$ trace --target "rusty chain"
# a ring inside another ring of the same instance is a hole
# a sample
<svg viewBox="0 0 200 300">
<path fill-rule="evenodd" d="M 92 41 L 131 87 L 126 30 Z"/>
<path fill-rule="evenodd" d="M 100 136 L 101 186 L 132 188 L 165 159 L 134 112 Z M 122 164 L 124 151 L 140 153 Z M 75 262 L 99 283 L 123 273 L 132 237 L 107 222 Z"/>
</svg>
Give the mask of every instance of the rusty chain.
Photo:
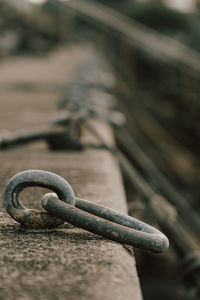
<svg viewBox="0 0 200 300">
<path fill-rule="evenodd" d="M 4 204 L 7 211 L 11 217 L 26 227 L 33 228 L 42 228 L 55 227 L 61 224 L 65 221 L 91 232 L 115 241 L 154 252 L 155 253 L 161 253 L 167 250 L 169 243 L 167 237 L 158 230 L 143 222 L 114 210 L 93 203 L 84 199 L 76 198 L 72 189 L 69 183 L 61 177 L 53 173 L 39 170 L 28 170 L 17 174 L 10 180 L 6 187 L 4 195 Z M 28 209 L 21 204 L 18 198 L 22 190 L 31 186 L 36 186 L 45 187 L 51 189 L 55 193 L 47 193 L 42 199 L 42 206 L 47 212 Z"/>
</svg>

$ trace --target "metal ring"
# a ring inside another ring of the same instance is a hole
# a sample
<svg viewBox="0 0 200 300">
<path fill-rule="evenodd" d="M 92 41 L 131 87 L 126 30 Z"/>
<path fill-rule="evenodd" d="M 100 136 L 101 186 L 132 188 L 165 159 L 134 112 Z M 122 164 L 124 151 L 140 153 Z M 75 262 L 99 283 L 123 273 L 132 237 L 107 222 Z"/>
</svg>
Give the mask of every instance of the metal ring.
<svg viewBox="0 0 200 300">
<path fill-rule="evenodd" d="M 24 171 L 17 174 L 11 178 L 6 187 L 4 194 L 4 204 L 6 209 L 10 216 L 20 223 L 26 227 L 40 228 L 53 227 L 57 226 L 63 223 L 63 222 L 60 218 L 56 218 L 44 211 L 39 211 L 27 208 L 22 205 L 18 199 L 21 192 L 25 188 L 33 186 L 37 186 L 47 188 L 55 192 L 62 201 L 66 202 L 71 205 L 75 205 L 75 196 L 72 188 L 69 183 L 59 176 L 53 173 L 45 171 L 39 170 L 27 170 L 29 171 Z"/>
<path fill-rule="evenodd" d="M 76 226 L 99 235 L 121 243 L 127 244 L 139 248 L 145 249 L 155 253 L 161 253 L 166 251 L 169 245 L 167 237 L 158 230 L 143 222 L 119 212 L 93 203 L 76 197 L 76 207 L 60 201 L 54 193 L 47 193 L 42 199 L 42 205 L 45 210 L 54 215 Z"/>
</svg>

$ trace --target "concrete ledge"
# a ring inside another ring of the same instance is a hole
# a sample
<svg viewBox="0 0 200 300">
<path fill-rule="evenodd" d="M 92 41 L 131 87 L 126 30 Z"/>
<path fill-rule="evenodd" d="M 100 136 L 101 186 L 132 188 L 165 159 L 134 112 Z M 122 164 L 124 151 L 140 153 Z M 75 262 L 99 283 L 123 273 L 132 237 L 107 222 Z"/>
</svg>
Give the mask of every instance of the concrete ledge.
<svg viewBox="0 0 200 300">
<path fill-rule="evenodd" d="M 142 298 L 136 270 L 134 256 L 121 245 L 69 225 L 65 224 L 54 230 L 23 231 L 15 221 L 10 218 L 2 207 L 0 223 L 0 249 L 1 253 L 0 268 L 0 299 L 54 299 L 85 300 L 90 298 L 96 300 L 108 300 L 115 299 L 138 300 Z M 41 169 L 57 173 L 62 176 L 70 182 L 77 196 L 117 209 L 123 212 L 127 212 L 125 197 L 120 170 L 114 157 L 108 152 L 104 150 L 89 150 L 82 152 L 49 152 L 43 142 L 33 145 L 28 145 L 0 153 L 1 160 L 0 185 L 1 196 L 8 180 L 16 173 L 27 169 Z M 44 189 L 38 188 L 29 188 L 22 193 L 22 203 L 31 208 L 38 208 Z M 38 93 L 34 105 L 41 113 L 40 104 L 44 101 L 49 104 L 44 92 L 42 94 Z M 16 122 L 16 111 L 11 111 L 4 102 L 4 115 L 9 112 L 9 116 L 13 114 L 14 122 Z M 98 128 L 105 135 L 111 138 L 109 130 L 105 125 L 99 124 Z M 20 101 L 26 101 L 21 93 Z M 48 104 L 44 112 L 48 113 Z M 21 114 L 24 109 L 21 105 Z M 2 126 L 6 125 L 7 120 Z"/>
<path fill-rule="evenodd" d="M 0 237 L 1 243 L 1 257 L 0 292 L 1 298 L 10 299 L 86 299 L 90 298 L 95 299 L 141 299 L 140 290 L 136 271 L 134 258 L 123 246 L 67 224 L 51 231 L 33 232 L 21 231 L 16 223 L 9 218 L 5 213 L 1 213 Z M 61 154 L 57 153 L 40 153 L 39 158 L 35 153 L 17 154 L 17 159 L 13 158 L 14 151 L 10 151 L 8 155 L 3 154 L 5 165 L 1 173 L 1 182 L 3 183 L 17 172 L 30 168 L 37 168 L 55 172 L 69 180 L 78 196 L 83 197 L 98 203 L 106 205 L 125 212 L 126 208 L 120 173 L 115 161 L 111 155 L 103 151 L 89 151 L 82 153 Z M 37 207 L 36 203 L 41 199 L 42 190 L 38 188 L 32 188 L 24 192 L 25 203 L 29 207 Z"/>
</svg>

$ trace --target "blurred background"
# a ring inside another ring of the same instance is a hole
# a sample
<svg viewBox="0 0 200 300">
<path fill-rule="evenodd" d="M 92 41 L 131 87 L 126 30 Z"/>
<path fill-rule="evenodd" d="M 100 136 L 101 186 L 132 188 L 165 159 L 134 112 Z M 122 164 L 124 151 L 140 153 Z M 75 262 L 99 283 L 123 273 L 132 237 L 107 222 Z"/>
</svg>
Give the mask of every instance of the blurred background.
<svg viewBox="0 0 200 300">
<path fill-rule="evenodd" d="M 124 182 L 126 189 L 130 215 L 141 219 L 161 229 L 169 238 L 171 246 L 167 254 L 158 256 L 136 251 L 137 267 L 145 300 L 158 299 L 166 300 L 189 299 L 199 299 L 195 292 L 200 288 L 199 274 L 200 266 L 199 250 L 200 212 L 199 196 L 200 192 L 200 145 L 199 141 L 200 131 L 200 104 L 199 100 L 200 82 L 200 1 L 196 0 L 108 0 L 96 1 L 18 0 L 0 0 L 0 68 L 4 60 L 11 60 L 16 57 L 38 56 L 43 57 L 57 48 L 76 44 L 80 45 L 90 44 L 106 58 L 116 77 L 116 85 L 113 92 L 117 100 L 116 109 L 124 113 L 127 119 L 126 125 L 120 130 L 115 129 L 115 133 L 117 145 L 127 158 L 140 183 L 136 184 L 130 175 L 124 174 Z M 146 188 L 140 188 L 143 183 Z"/>
</svg>

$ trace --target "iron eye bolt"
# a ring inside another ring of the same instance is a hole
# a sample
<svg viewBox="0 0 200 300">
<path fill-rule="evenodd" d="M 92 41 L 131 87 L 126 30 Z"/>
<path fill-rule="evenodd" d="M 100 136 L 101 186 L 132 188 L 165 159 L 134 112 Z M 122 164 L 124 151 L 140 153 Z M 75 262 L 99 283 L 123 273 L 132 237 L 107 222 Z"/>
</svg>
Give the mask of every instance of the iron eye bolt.
<svg viewBox="0 0 200 300">
<path fill-rule="evenodd" d="M 8 183 L 5 190 L 4 195 L 4 205 L 9 215 L 14 219 L 25 227 L 34 228 L 40 228 L 55 227 L 63 223 L 63 220 L 53 216 L 44 211 L 29 209 L 22 205 L 19 199 L 20 194 L 25 188 L 33 186 L 43 187 L 51 190 L 56 193 L 61 200 L 67 202 L 72 205 L 76 204 L 75 203 L 75 196 L 73 191 L 71 187 L 68 182 L 61 177 L 53 173 L 45 171 L 39 170 L 28 170 L 19 173 L 12 177 Z"/>
</svg>

